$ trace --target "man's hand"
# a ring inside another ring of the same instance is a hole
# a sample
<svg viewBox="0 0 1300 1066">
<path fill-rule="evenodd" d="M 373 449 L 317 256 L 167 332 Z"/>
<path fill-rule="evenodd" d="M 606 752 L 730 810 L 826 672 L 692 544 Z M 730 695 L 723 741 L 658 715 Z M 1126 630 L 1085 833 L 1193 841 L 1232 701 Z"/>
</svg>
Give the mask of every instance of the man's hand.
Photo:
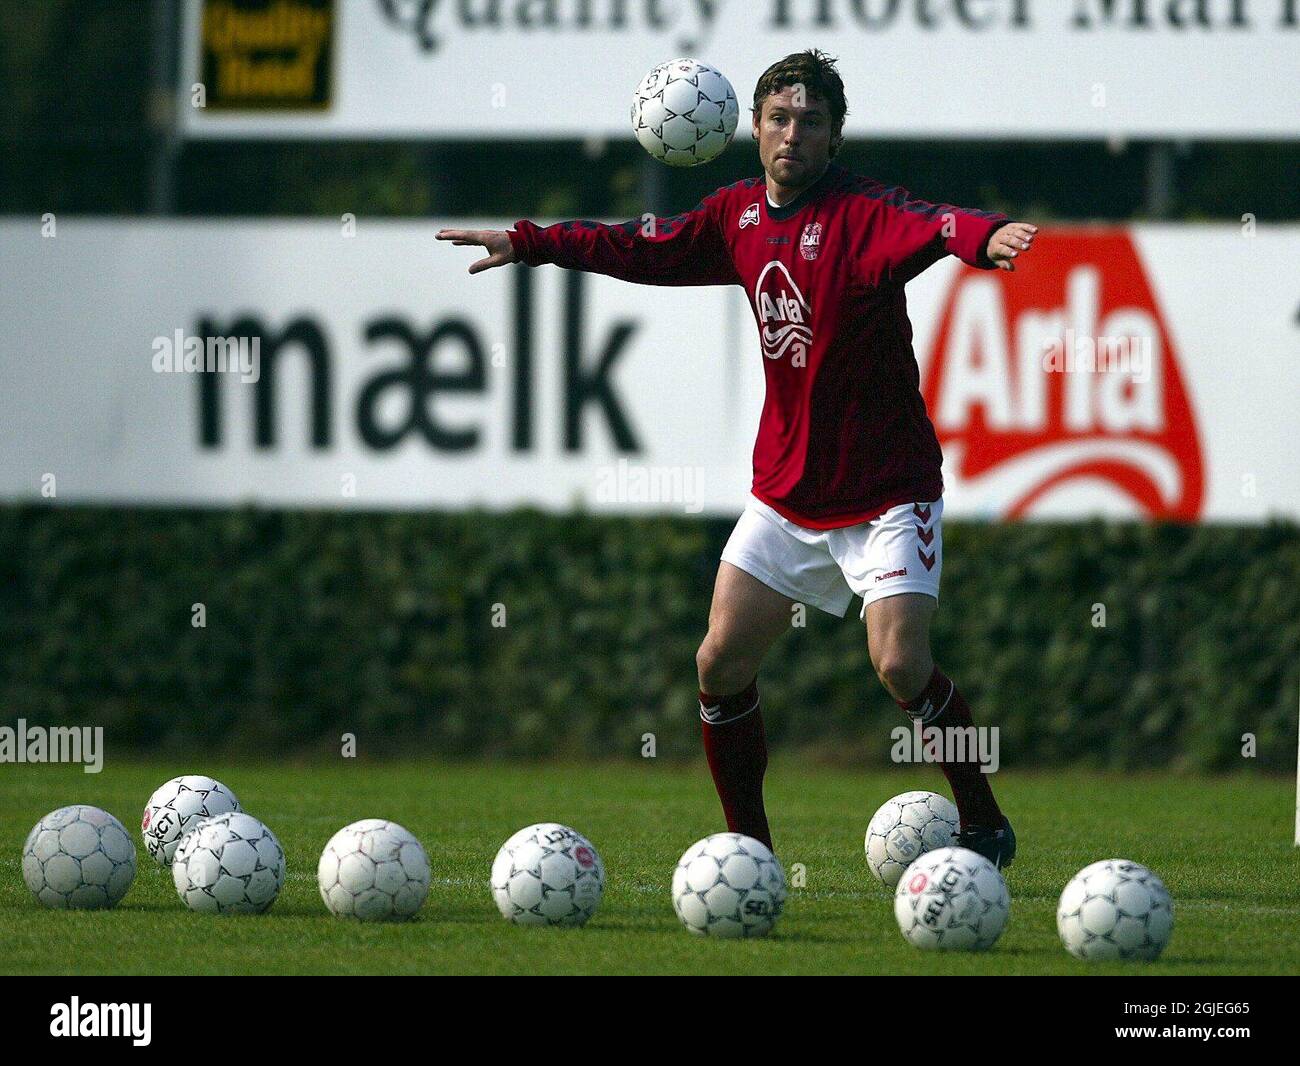
<svg viewBox="0 0 1300 1066">
<path fill-rule="evenodd" d="M 1013 222 L 1001 227 L 992 234 L 987 245 L 987 255 L 997 268 L 1009 271 L 1014 271 L 1014 260 L 1021 253 L 1030 250 L 1033 239 L 1037 232 L 1037 227 L 1027 223 Z"/>
<path fill-rule="evenodd" d="M 516 262 L 517 258 L 507 232 L 491 230 L 465 230 L 445 229 L 440 231 L 434 236 L 439 240 L 450 240 L 454 245 L 463 246 L 468 245 L 484 247 L 489 252 L 488 256 L 471 264 L 467 270 L 471 275 L 491 268 Z"/>
</svg>

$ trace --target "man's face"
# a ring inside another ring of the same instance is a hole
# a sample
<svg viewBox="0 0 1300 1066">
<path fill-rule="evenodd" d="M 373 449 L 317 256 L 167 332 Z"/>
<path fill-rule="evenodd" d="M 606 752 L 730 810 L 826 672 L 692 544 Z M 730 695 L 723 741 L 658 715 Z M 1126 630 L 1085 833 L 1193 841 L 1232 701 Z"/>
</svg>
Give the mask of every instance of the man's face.
<svg viewBox="0 0 1300 1066">
<path fill-rule="evenodd" d="M 800 86 L 790 86 L 766 97 L 761 104 L 761 114 L 753 114 L 753 132 L 758 144 L 762 165 L 772 180 L 781 185 L 795 187 L 806 185 L 818 177 L 830 159 L 830 147 L 834 131 L 828 106 L 824 100 L 809 93 Z"/>
</svg>

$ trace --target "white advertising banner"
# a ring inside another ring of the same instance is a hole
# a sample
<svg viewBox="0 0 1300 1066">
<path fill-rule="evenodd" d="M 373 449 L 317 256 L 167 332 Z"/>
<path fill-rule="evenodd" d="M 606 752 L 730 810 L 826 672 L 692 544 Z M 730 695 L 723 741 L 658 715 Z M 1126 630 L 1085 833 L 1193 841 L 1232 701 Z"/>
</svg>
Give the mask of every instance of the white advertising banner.
<svg viewBox="0 0 1300 1066">
<path fill-rule="evenodd" d="M 1300 133 L 1300 3 L 1295 0 L 541 0 L 278 0 L 187 0 L 184 18 L 179 114 L 182 131 L 196 137 L 409 138 L 630 138 L 629 104 L 642 75 L 658 64 L 685 55 L 709 62 L 730 78 L 742 103 L 742 126 L 758 75 L 777 58 L 813 46 L 838 56 L 850 104 L 848 137 L 1116 138 L 1131 137 L 1296 138 Z"/>
<path fill-rule="evenodd" d="M 335 223 L 246 220 L 152 222 L 59 218 L 55 236 L 25 219 L 0 222 L 4 283 L 0 288 L 0 497 L 59 503 L 109 502 L 423 509 L 480 506 L 736 514 L 744 505 L 764 382 L 758 337 L 741 288 L 647 288 L 552 267 L 509 267 L 470 277 L 465 270 L 475 251 L 433 241 L 440 225 L 501 226 L 484 220 Z M 1300 514 L 1300 469 L 1294 437 L 1300 409 L 1300 227 L 1187 226 L 1042 230 L 1032 261 L 1013 274 L 978 271 L 947 258 L 920 276 L 907 289 L 923 392 L 944 449 L 947 513 L 955 517 L 1081 517 L 1087 515 L 1250 521 Z"/>
</svg>

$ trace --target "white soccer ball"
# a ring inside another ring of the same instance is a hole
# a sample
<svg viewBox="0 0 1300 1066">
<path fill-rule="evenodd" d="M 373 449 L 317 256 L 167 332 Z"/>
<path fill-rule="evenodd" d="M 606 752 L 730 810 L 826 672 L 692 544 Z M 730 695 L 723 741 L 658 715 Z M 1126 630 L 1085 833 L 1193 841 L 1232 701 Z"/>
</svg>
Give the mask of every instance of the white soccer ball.
<svg viewBox="0 0 1300 1066">
<path fill-rule="evenodd" d="M 692 59 L 684 58 L 658 65 L 647 74 L 636 90 L 631 110 L 632 126 L 638 141 L 653 157 L 671 166 L 690 167 L 711 161 L 723 151 L 735 133 L 739 114 L 737 98 L 729 81 L 715 68 Z"/>
<path fill-rule="evenodd" d="M 759 841 L 741 834 L 728 832 L 711 835 L 691 846 L 681 857 L 672 878 L 672 899 L 677 916 L 691 933 L 726 938 L 763 936 L 770 932 L 781 914 L 787 894 L 785 870 L 769 849 Z"/>
<path fill-rule="evenodd" d="M 425 849 L 411 833 L 396 823 L 380 819 L 365 819 L 353 823 L 338 831 L 326 845 L 318 864 L 318 886 L 325 905 L 334 916 L 370 921 L 405 919 L 414 915 L 425 901 L 430 885 L 430 867 Z"/>
<path fill-rule="evenodd" d="M 112 814 L 94 806 L 72 805 L 50 812 L 34 826 L 24 843 L 22 869 L 25 883 L 39 901 L 47 907 L 59 909 L 95 909 L 113 907 L 124 897 L 134 879 L 137 867 L 135 849 L 127 830 Z"/>
<path fill-rule="evenodd" d="M 180 897 L 191 910 L 210 913 L 261 913 L 269 909 L 282 889 L 285 878 L 285 856 L 278 839 L 261 821 L 245 813 L 229 812 L 200 822 L 184 837 L 175 853 L 172 864 L 173 881 Z"/>
<path fill-rule="evenodd" d="M 148 800 L 142 818 L 142 836 L 146 849 L 159 865 L 170 866 L 182 837 L 204 819 L 241 809 L 238 799 L 229 788 L 212 778 L 201 775 L 185 775 L 170 780 L 158 788 Z"/>
<path fill-rule="evenodd" d="M 603 894 L 605 870 L 600 856 L 591 842 L 571 828 L 555 823 L 539 823 L 518 831 L 503 844 L 496 857 L 491 870 L 491 888 L 500 913 L 516 925 L 582 926 L 595 913 Z"/>
<path fill-rule="evenodd" d="M 927 791 L 910 791 L 891 798 L 878 809 L 869 823 L 864 844 L 867 863 L 873 875 L 890 889 L 895 888 L 904 870 L 922 853 L 953 845 L 959 829 L 959 819 L 957 807 L 943 795 Z"/>
<path fill-rule="evenodd" d="M 1171 898 L 1161 879 L 1145 866 L 1127 860 L 1117 859 L 1096 862 L 1084 868 L 1067 885 L 1060 898 L 1057 913 L 1057 927 L 1063 946 L 1075 957 L 1086 960 L 1155 960 L 1170 940 L 1173 924 L 1173 907 Z"/>
<path fill-rule="evenodd" d="M 898 884 L 895 896 L 895 915 L 904 938 L 915 947 L 930 950 L 986 950 L 994 944 L 1004 929 L 1009 913 L 1009 894 L 1003 876 L 991 862 L 971 850 L 957 847 L 945 847 L 923 854 L 909 866 Z"/>
</svg>

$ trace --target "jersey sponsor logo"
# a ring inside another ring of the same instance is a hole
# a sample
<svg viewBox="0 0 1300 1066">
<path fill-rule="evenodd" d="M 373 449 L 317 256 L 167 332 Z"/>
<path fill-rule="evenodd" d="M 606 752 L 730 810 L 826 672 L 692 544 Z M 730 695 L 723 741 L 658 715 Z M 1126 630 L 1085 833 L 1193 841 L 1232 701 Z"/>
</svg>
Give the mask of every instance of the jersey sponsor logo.
<svg viewBox="0 0 1300 1066">
<path fill-rule="evenodd" d="M 739 220 L 739 228 L 743 230 L 746 226 L 753 225 L 758 225 L 760 220 L 759 209 L 759 204 L 755 202 L 745 209 Z"/>
<path fill-rule="evenodd" d="M 1130 233 L 1116 229 L 1048 231 L 1035 241 L 1036 260 L 1015 274 L 960 267 L 945 296 L 921 388 L 945 455 L 945 479 L 979 510 L 1007 518 L 1120 505 L 1140 516 L 1194 521 L 1203 509 L 1206 476 L 1200 435 L 1172 337 Z"/>
<path fill-rule="evenodd" d="M 800 239 L 800 253 L 805 260 L 811 261 L 816 259 L 819 252 L 823 225 L 819 222 L 811 222 L 805 226 Z"/>
<path fill-rule="evenodd" d="M 813 335 L 809 325 L 810 307 L 783 263 L 774 259 L 764 267 L 755 286 L 754 295 L 754 307 L 758 317 L 763 354 L 770 359 L 780 359 L 789 351 L 793 365 L 805 366 Z"/>
<path fill-rule="evenodd" d="M 875 580 L 877 583 L 883 580 L 904 576 L 908 573 L 905 566 L 904 568 L 898 569 L 882 574 L 876 576 Z"/>
</svg>

